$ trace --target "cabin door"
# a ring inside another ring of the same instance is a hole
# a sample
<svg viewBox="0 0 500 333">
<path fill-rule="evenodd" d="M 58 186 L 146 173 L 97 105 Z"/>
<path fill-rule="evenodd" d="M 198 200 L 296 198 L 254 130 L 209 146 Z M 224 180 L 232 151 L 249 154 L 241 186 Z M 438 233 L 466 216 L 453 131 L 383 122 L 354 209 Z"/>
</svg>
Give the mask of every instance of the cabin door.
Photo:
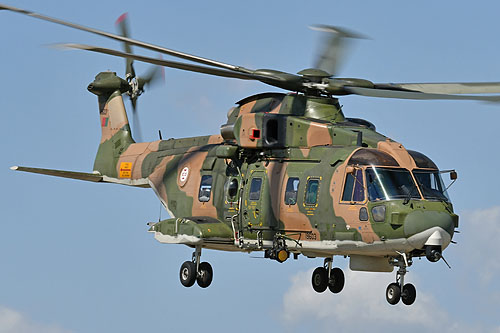
<svg viewBox="0 0 500 333">
<path fill-rule="evenodd" d="M 258 228 L 268 227 L 265 222 L 267 213 L 266 208 L 266 196 L 269 194 L 266 173 L 264 170 L 260 170 L 250 169 L 248 175 L 249 173 L 245 186 L 243 199 L 242 222 L 242 227 Z"/>
<path fill-rule="evenodd" d="M 226 180 L 224 184 L 224 217 L 225 221 L 232 222 L 236 222 L 238 221 L 240 194 L 241 178 L 236 175 L 231 175 L 226 177 Z"/>
</svg>

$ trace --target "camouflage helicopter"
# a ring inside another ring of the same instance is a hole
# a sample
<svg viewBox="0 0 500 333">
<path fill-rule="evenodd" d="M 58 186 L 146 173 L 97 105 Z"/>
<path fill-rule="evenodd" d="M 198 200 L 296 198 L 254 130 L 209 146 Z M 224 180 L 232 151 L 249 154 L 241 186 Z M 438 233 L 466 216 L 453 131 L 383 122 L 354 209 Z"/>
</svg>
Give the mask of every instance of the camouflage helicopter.
<svg viewBox="0 0 500 333">
<path fill-rule="evenodd" d="M 179 273 L 181 283 L 188 288 L 196 284 L 205 289 L 212 283 L 213 271 L 209 263 L 200 261 L 202 249 L 245 252 L 262 251 L 265 257 L 282 263 L 290 257 L 324 258 L 324 264 L 314 270 L 311 281 L 314 291 L 338 293 L 343 290 L 345 280 L 343 270 L 333 266 L 333 256 L 347 256 L 351 271 L 391 272 L 397 267 L 396 280 L 386 288 L 386 299 L 391 304 L 414 304 L 417 289 L 411 284 L 404 284 L 405 275 L 414 258 L 425 256 L 431 263 L 444 259 L 442 253 L 452 241 L 458 221 L 441 175 L 448 172 L 454 182 L 458 176 L 454 170 L 441 170 L 424 154 L 413 151 L 377 132 L 373 124 L 363 119 L 346 118 L 336 97 L 350 94 L 374 97 L 413 99 L 455 99 L 500 102 L 500 96 L 469 95 L 500 93 L 500 83 L 376 83 L 363 79 L 334 77 L 342 46 L 347 39 L 362 37 L 344 29 L 322 26 L 317 27 L 331 36 L 314 68 L 300 71 L 297 75 L 270 69 L 253 70 L 180 52 L 128 38 L 125 17 L 120 20 L 120 36 L 1 4 L 0 9 L 9 10 L 121 41 L 125 46 L 125 52 L 80 44 L 64 44 L 65 47 L 80 49 L 127 58 L 126 77 L 122 79 L 112 72 L 100 72 L 87 89 L 97 96 L 102 134 L 93 170 L 89 173 L 15 166 L 15 170 L 95 182 L 105 182 L 152 189 L 172 218 L 149 224 L 149 230 L 160 243 L 183 244 L 195 249 L 192 258 L 182 264 Z M 216 135 L 138 143 L 133 139 L 122 95 L 128 94 L 134 106 L 145 85 L 152 82 L 158 73 L 152 72 L 144 78 L 136 76 L 132 60 L 216 76 L 257 81 L 289 91 L 289 93 L 264 93 L 244 98 L 229 110 L 226 123 Z M 132 45 L 191 61 L 187 63 L 151 58 L 134 54 L 129 50 Z"/>
</svg>

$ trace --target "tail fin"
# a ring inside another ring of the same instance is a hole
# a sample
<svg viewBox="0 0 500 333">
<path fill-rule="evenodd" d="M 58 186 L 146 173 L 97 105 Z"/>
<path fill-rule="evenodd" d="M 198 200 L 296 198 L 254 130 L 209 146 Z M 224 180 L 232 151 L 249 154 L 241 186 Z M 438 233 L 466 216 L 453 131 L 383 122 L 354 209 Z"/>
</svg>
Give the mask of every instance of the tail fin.
<svg viewBox="0 0 500 333">
<path fill-rule="evenodd" d="M 131 131 L 123 101 L 122 94 L 128 91 L 130 87 L 128 82 L 120 78 L 114 72 L 101 72 L 96 76 L 94 81 L 90 84 L 87 89 L 98 96 L 100 119 L 100 124 L 102 132 L 100 143 L 94 164 L 94 171 L 98 171 L 102 175 L 114 178 L 118 178 L 117 172 L 117 164 L 119 156 L 127 149 L 129 145 L 135 143 L 131 135 Z"/>
</svg>

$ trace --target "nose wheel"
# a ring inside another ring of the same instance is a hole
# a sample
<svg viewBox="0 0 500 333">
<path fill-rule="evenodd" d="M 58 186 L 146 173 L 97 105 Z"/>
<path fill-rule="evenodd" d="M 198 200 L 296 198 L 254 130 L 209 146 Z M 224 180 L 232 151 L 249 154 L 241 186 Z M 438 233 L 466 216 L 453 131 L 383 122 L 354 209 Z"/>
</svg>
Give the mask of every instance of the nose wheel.
<svg viewBox="0 0 500 333">
<path fill-rule="evenodd" d="M 412 283 L 404 284 L 404 277 L 407 272 L 407 267 L 411 265 L 411 259 L 408 261 L 406 257 L 406 254 L 402 254 L 402 258 L 395 258 L 393 264 L 399 268 L 396 274 L 396 282 L 389 284 L 386 290 L 386 299 L 388 303 L 392 305 L 396 305 L 400 300 L 406 305 L 410 305 L 414 303 L 416 298 L 416 289 Z"/>
<path fill-rule="evenodd" d="M 319 293 L 324 292 L 327 288 L 333 293 L 339 293 L 343 288 L 345 283 L 345 279 L 343 271 L 339 267 L 332 268 L 332 258 L 325 258 L 325 261 L 323 267 L 319 267 L 314 270 L 312 276 L 312 286 L 315 291 Z"/>
<path fill-rule="evenodd" d="M 192 287 L 196 281 L 201 288 L 207 288 L 211 284 L 213 277 L 213 270 L 211 266 L 208 262 L 200 262 L 201 252 L 201 247 L 196 247 L 196 249 L 192 256 L 192 260 L 184 262 L 181 266 L 179 274 L 181 284 L 186 287 Z"/>
</svg>

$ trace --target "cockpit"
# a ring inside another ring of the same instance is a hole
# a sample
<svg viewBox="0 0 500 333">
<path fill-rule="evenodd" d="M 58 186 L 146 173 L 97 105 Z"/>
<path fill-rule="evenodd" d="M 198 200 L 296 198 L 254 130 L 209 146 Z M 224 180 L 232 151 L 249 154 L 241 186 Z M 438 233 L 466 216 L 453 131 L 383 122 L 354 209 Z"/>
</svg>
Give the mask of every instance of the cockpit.
<svg viewBox="0 0 500 333">
<path fill-rule="evenodd" d="M 401 167 L 397 161 L 390 155 L 377 149 L 364 148 L 357 151 L 353 154 L 348 163 L 342 201 L 355 202 L 363 202 L 367 199 L 372 202 L 390 200 L 411 200 L 409 199 L 450 201 L 440 173 L 435 163 L 426 156 L 418 152 L 407 151 L 417 166 L 411 170 Z"/>
</svg>

